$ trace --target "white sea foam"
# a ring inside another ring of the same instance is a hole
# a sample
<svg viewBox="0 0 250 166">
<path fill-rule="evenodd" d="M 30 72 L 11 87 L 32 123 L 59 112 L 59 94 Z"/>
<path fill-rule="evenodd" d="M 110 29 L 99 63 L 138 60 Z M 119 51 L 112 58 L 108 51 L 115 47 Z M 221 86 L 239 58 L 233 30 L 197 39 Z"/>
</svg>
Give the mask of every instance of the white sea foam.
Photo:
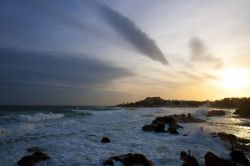
<svg viewBox="0 0 250 166">
<path fill-rule="evenodd" d="M 207 120 L 207 116 L 206 115 L 207 113 L 210 109 L 207 107 L 199 107 L 192 115 L 203 120 Z"/>
<path fill-rule="evenodd" d="M 90 112 L 93 116 L 81 116 L 77 113 L 72 116 L 63 116 L 63 114 L 51 113 L 41 113 L 22 115 L 22 121 L 14 123 L 7 123 L 0 127 L 0 133 L 3 131 L 0 137 L 0 165 L 14 165 L 22 156 L 27 155 L 26 149 L 30 147 L 37 146 L 41 147 L 51 158 L 46 164 L 49 166 L 58 166 L 62 165 L 71 166 L 75 165 L 94 166 L 101 166 L 103 161 L 108 158 L 115 155 L 120 155 L 130 153 L 142 153 L 148 158 L 153 161 L 154 166 L 177 166 L 182 165 L 179 156 L 181 151 L 191 150 L 191 154 L 199 160 L 200 164 L 204 164 L 204 156 L 207 151 L 212 151 L 222 158 L 229 158 L 229 152 L 221 141 L 217 138 L 211 137 L 208 133 L 211 131 L 228 131 L 234 134 L 238 134 L 238 128 L 230 123 L 228 127 L 219 125 L 206 123 L 198 124 L 180 124 L 185 127 L 179 130 L 180 135 L 173 135 L 166 133 L 143 132 L 141 129 L 144 124 L 149 124 L 157 116 L 162 116 L 176 113 L 177 114 L 190 112 L 194 113 L 195 109 L 191 108 L 141 108 L 133 110 L 112 110 L 104 111 L 82 110 L 85 113 Z M 111 143 L 103 145 L 100 141 L 103 136 L 107 136 L 111 139 Z M 116 162 L 114 166 L 121 166 L 120 162 Z M 244 129 L 244 132 L 250 132 L 249 129 Z M 201 125 L 203 128 L 203 133 L 200 129 Z M 3 133 L 11 131 L 8 135 Z M 197 116 L 200 115 L 198 110 Z M 221 121 L 225 119 L 218 119 Z"/>
<path fill-rule="evenodd" d="M 79 109 L 71 109 L 72 112 L 83 114 L 91 114 L 91 111 L 93 114 L 93 110 L 89 110 Z"/>
<path fill-rule="evenodd" d="M 51 113 L 36 113 L 32 115 L 25 114 L 25 115 L 23 114 L 18 116 L 19 119 L 25 121 L 42 121 L 54 119 L 59 119 L 64 117 L 64 114 L 55 113 L 49 112 Z"/>
</svg>

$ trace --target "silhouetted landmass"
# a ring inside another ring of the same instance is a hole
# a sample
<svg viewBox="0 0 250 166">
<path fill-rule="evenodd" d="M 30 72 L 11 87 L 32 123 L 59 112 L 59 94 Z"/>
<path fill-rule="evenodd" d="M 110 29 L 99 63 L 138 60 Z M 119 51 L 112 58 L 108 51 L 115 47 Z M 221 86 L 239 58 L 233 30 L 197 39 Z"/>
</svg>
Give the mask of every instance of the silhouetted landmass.
<svg viewBox="0 0 250 166">
<path fill-rule="evenodd" d="M 159 97 L 146 97 L 145 99 L 140 101 L 128 103 L 119 104 L 118 106 L 125 107 L 165 107 L 163 106 L 172 107 L 196 107 L 208 104 L 212 107 L 223 108 L 236 108 L 249 107 L 250 109 L 250 98 L 245 98 L 247 97 L 241 98 L 235 98 L 237 97 L 231 98 L 225 98 L 221 100 L 210 101 L 208 100 L 204 101 L 184 100 L 166 100 Z"/>
<path fill-rule="evenodd" d="M 178 100 L 166 100 L 159 97 L 146 97 L 145 99 L 140 101 L 128 103 L 123 103 L 116 106 L 125 107 L 197 107 L 206 105 L 209 106 L 217 108 L 234 108 L 238 109 L 233 113 L 235 114 L 245 118 L 250 118 L 250 98 L 245 98 L 247 97 L 241 98 L 225 98 L 221 100 L 209 101 L 210 100 L 204 101 L 198 101 Z"/>
<path fill-rule="evenodd" d="M 209 101 L 195 101 L 177 100 L 166 100 L 159 97 L 147 97 L 143 100 L 132 103 L 119 104 L 118 106 L 123 107 L 196 107 L 204 105 L 209 103 Z"/>
<path fill-rule="evenodd" d="M 250 109 L 250 98 L 245 97 L 243 98 L 225 98 L 221 100 L 218 100 L 211 102 L 211 106 L 213 107 L 226 108 L 236 108 L 249 107 Z"/>
</svg>

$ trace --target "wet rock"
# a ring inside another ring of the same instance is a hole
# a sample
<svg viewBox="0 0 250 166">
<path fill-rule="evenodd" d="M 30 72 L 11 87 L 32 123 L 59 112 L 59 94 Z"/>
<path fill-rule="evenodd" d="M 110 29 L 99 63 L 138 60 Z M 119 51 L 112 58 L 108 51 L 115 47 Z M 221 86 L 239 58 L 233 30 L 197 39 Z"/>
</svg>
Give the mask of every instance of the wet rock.
<svg viewBox="0 0 250 166">
<path fill-rule="evenodd" d="M 230 155 L 233 161 L 239 163 L 244 164 L 242 165 L 250 166 L 250 163 L 248 159 L 243 152 L 238 150 L 235 150 L 231 152 Z"/>
<path fill-rule="evenodd" d="M 147 131 L 154 131 L 155 130 L 155 126 L 151 124 L 152 125 L 144 125 L 142 129 L 142 130 Z"/>
<path fill-rule="evenodd" d="M 170 114 L 170 116 L 156 117 L 152 122 L 152 124 L 163 123 L 168 124 L 172 122 L 174 119 L 175 121 L 174 116 L 173 118 Z"/>
<path fill-rule="evenodd" d="M 165 123 L 160 122 L 156 124 L 155 127 L 155 132 L 165 132 Z"/>
<path fill-rule="evenodd" d="M 110 139 L 107 137 L 103 137 L 101 140 L 102 143 L 110 143 Z"/>
<path fill-rule="evenodd" d="M 180 158 L 183 162 L 182 166 L 199 166 L 199 164 L 195 157 L 192 156 L 183 151 L 180 153 Z"/>
<path fill-rule="evenodd" d="M 169 127 L 168 130 L 169 133 L 172 134 L 179 134 L 177 130 L 174 128 Z"/>
<path fill-rule="evenodd" d="M 45 153 L 38 151 L 35 152 L 31 155 L 25 156 L 20 159 L 17 163 L 19 166 L 33 166 L 39 162 L 44 161 L 50 159 L 50 157 Z"/>
<path fill-rule="evenodd" d="M 113 166 L 113 160 L 116 161 L 120 161 L 125 166 L 132 166 L 136 164 L 138 165 L 147 166 L 152 166 L 152 162 L 147 159 L 143 154 L 136 154 L 138 153 L 133 154 L 129 153 L 129 154 L 117 156 L 110 157 L 110 158 L 103 162 L 103 165 L 108 166 L 106 165 Z"/>
<path fill-rule="evenodd" d="M 206 115 L 206 116 L 210 117 L 215 116 L 225 116 L 226 112 L 223 110 L 210 110 L 212 111 L 208 111 Z"/>
<path fill-rule="evenodd" d="M 233 113 L 243 118 L 250 118 L 250 107 L 243 107 L 236 109 L 237 110 Z"/>
<path fill-rule="evenodd" d="M 113 166 L 114 164 L 112 159 L 108 159 L 104 161 L 103 164 L 104 166 L 108 165 L 109 166 Z"/>
<path fill-rule="evenodd" d="M 218 156 L 211 152 L 207 152 L 205 156 L 204 155 L 205 162 L 205 166 L 233 166 L 232 162 L 231 164 L 230 162 L 218 157 Z"/>
<path fill-rule="evenodd" d="M 250 147 L 249 146 L 250 140 L 248 139 L 241 138 L 236 136 L 235 135 L 222 132 L 218 132 L 220 133 L 216 133 L 215 132 L 214 137 L 218 137 L 224 142 L 227 147 L 228 148 L 234 151 L 234 149 L 236 149 L 246 151 L 250 151 Z"/>
<path fill-rule="evenodd" d="M 200 123 L 204 122 L 204 121 L 198 118 L 193 117 L 189 112 L 187 115 L 183 114 L 179 115 L 173 115 L 173 116 L 177 122 L 182 123 Z"/>
</svg>

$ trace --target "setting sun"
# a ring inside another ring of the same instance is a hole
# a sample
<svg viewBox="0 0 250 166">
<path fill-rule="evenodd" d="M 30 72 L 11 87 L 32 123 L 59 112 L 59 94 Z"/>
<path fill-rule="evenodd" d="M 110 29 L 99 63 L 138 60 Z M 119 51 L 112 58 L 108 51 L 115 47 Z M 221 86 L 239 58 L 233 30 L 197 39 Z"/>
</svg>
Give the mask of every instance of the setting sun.
<svg viewBox="0 0 250 166">
<path fill-rule="evenodd" d="M 250 81 L 249 82 L 248 71 L 246 69 L 242 68 L 227 68 L 229 69 L 225 69 L 221 70 L 220 75 L 220 82 L 221 86 L 222 86 L 229 89 L 238 89 L 246 87 Z"/>
</svg>

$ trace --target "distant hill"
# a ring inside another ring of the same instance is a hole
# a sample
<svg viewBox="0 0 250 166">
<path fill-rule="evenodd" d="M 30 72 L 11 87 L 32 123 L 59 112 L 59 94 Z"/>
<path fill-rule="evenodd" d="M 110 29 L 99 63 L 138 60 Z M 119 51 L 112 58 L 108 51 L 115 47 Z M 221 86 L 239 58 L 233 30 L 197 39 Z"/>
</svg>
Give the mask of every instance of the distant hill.
<svg viewBox="0 0 250 166">
<path fill-rule="evenodd" d="M 212 107 L 223 108 L 240 108 L 249 107 L 250 109 L 250 98 L 245 98 L 247 97 L 241 98 L 225 98 L 221 100 L 209 101 L 210 100 L 203 101 L 183 100 L 167 100 L 163 99 L 160 97 L 146 97 L 145 99 L 140 101 L 128 103 L 125 103 L 117 105 L 117 106 L 124 107 L 196 107 L 204 105 L 208 105 Z"/>
<path fill-rule="evenodd" d="M 176 100 L 166 100 L 159 97 L 147 97 L 143 100 L 139 101 L 130 103 L 126 103 L 117 105 L 117 106 L 124 107 L 196 107 L 204 105 L 209 103 L 209 101 L 194 101 Z"/>
</svg>

